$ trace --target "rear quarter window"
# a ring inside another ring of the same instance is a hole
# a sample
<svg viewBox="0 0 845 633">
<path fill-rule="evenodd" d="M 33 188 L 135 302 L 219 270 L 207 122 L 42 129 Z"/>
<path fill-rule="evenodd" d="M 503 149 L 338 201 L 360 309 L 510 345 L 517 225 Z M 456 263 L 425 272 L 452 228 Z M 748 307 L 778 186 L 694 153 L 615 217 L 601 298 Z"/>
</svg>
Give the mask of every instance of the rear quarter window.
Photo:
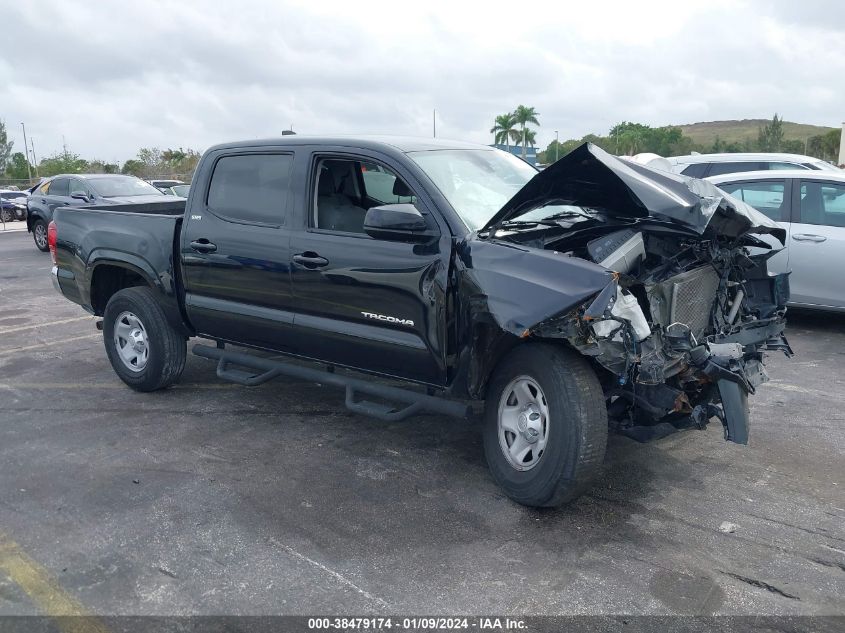
<svg viewBox="0 0 845 633">
<path fill-rule="evenodd" d="M 691 164 L 684 168 L 681 172 L 683 175 L 695 178 L 703 178 L 708 166 L 708 163 L 694 163 L 696 164 Z"/>
<path fill-rule="evenodd" d="M 290 187 L 290 175 L 293 158 L 293 154 L 246 154 L 242 155 L 225 156 L 219 159 L 215 165 L 208 191 L 207 204 L 209 211 L 225 220 L 240 222 L 280 225 L 285 224 L 288 194 Z"/>
</svg>

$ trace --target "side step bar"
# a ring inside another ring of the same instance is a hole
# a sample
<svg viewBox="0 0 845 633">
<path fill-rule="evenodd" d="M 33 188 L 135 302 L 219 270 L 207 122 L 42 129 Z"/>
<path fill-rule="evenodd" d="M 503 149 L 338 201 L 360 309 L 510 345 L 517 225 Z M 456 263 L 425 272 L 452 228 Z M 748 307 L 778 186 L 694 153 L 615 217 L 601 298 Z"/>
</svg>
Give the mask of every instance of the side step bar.
<svg viewBox="0 0 845 633">
<path fill-rule="evenodd" d="M 217 374 L 219 378 L 247 386 L 256 386 L 282 375 L 319 383 L 346 388 L 345 405 L 350 411 L 388 421 L 399 421 L 413 415 L 425 412 L 441 414 L 461 418 L 469 417 L 472 408 L 465 403 L 440 398 L 404 389 L 393 387 L 286 362 L 258 357 L 248 354 L 198 344 L 193 347 L 193 353 L 201 357 L 218 361 Z M 356 398 L 362 394 L 406 404 L 403 409 Z M 250 369 L 259 373 L 253 373 L 231 367 L 233 365 Z"/>
</svg>

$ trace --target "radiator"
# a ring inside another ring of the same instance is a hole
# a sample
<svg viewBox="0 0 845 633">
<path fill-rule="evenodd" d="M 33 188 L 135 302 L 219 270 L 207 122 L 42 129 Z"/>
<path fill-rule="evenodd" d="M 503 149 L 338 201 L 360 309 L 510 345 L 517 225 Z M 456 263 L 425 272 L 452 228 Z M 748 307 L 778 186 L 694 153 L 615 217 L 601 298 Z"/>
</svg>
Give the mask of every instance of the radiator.
<svg viewBox="0 0 845 633">
<path fill-rule="evenodd" d="M 710 324 L 710 316 L 713 305 L 716 301 L 719 282 L 719 276 L 711 266 L 705 266 L 678 275 L 668 280 L 671 285 L 670 323 L 680 322 L 689 326 L 691 332 L 697 339 L 701 337 Z"/>
</svg>

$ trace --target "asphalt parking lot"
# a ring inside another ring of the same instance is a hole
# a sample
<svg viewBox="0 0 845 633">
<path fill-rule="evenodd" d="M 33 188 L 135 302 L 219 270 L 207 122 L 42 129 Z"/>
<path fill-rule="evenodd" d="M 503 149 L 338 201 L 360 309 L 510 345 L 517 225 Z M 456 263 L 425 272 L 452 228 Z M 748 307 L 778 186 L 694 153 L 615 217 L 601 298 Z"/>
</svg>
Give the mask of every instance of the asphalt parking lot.
<svg viewBox="0 0 845 633">
<path fill-rule="evenodd" d="M 503 497 L 487 473 L 476 425 L 429 415 L 390 425 L 346 412 L 341 391 L 283 379 L 251 390 L 218 382 L 212 362 L 190 356 L 180 386 L 154 394 L 137 394 L 120 383 L 107 361 L 93 318 L 55 293 L 51 285 L 49 255 L 38 252 L 25 231 L 0 235 L 0 550 L 0 615 L 42 613 L 50 604 L 32 588 L 40 583 L 81 608 L 97 614 L 457 613 L 547 614 L 844 614 L 845 600 L 845 317 L 793 313 L 788 332 L 796 357 L 770 356 L 771 381 L 752 400 L 752 439 L 748 448 L 724 443 L 718 424 L 646 445 L 612 436 L 603 479 L 594 491 L 567 507 L 547 512 L 522 508 Z"/>
</svg>

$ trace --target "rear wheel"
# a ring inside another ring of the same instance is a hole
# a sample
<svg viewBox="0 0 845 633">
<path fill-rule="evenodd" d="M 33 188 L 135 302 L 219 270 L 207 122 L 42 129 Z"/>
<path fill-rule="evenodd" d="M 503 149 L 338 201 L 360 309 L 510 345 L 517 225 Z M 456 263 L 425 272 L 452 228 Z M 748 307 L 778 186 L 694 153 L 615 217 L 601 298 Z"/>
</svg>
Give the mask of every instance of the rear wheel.
<svg viewBox="0 0 845 633">
<path fill-rule="evenodd" d="M 575 498 L 586 490 L 601 471 L 607 440 L 607 414 L 602 390 L 595 373 L 583 357 L 560 346 L 540 343 L 531 343 L 516 348 L 497 367 L 490 381 L 485 409 L 484 438 L 485 455 L 493 477 L 511 499 L 527 506 L 556 506 Z"/>
<path fill-rule="evenodd" d="M 49 251 L 47 232 L 47 224 L 42 220 L 36 220 L 32 227 L 32 231 L 35 244 L 38 249 L 43 252 Z"/>
<path fill-rule="evenodd" d="M 121 290 L 112 296 L 105 309 L 103 323 L 104 342 L 107 354 L 114 370 L 127 385 L 139 391 L 153 391 L 167 387 L 178 380 L 184 368 L 186 359 L 186 338 L 175 330 L 167 320 L 151 289 L 144 287 L 134 287 Z"/>
</svg>

